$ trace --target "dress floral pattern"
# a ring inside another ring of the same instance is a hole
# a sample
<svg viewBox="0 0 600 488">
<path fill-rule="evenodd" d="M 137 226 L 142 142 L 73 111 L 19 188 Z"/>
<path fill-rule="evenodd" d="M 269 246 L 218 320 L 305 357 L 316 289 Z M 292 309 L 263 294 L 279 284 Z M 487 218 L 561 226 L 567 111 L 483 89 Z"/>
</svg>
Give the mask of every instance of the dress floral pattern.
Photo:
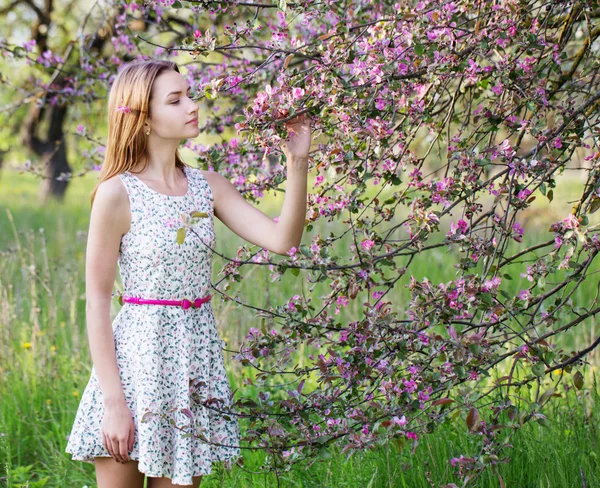
<svg viewBox="0 0 600 488">
<path fill-rule="evenodd" d="M 210 300 L 197 308 L 184 309 L 176 306 L 124 303 L 112 323 L 117 362 L 125 398 L 134 420 L 135 438 L 129 458 L 139 461 L 138 469 L 149 477 L 169 477 L 173 484 L 192 485 L 192 477 L 212 473 L 212 462 L 221 461 L 230 469 L 233 461 L 240 456 L 238 416 L 222 412 L 230 409 L 233 400 L 221 349 L 224 343 L 219 337 Z M 134 174 L 127 172 L 118 175 L 130 196 L 131 228 L 121 239 L 118 261 L 124 295 L 158 299 L 196 299 L 210 293 L 212 255 L 216 239 L 214 228 L 213 193 L 200 169 L 184 167 L 188 183 L 187 194 L 180 196 L 170 196 L 153 190 Z M 95 456 L 110 456 L 104 445 L 101 430 L 104 408 L 101 390 L 94 366 L 82 396 L 66 448 L 72 459 L 93 463 Z M 188 231 L 182 246 L 177 243 L 177 229 L 182 226 L 181 215 L 196 210 L 205 212 L 209 215 L 194 226 L 194 232 Z"/>
</svg>

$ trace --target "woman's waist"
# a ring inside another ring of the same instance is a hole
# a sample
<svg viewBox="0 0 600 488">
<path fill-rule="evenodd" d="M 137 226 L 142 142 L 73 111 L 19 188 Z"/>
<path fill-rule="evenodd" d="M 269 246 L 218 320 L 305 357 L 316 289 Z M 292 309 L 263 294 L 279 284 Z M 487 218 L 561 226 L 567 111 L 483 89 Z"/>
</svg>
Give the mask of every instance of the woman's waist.
<svg viewBox="0 0 600 488">
<path fill-rule="evenodd" d="M 122 291 L 119 295 L 125 299 L 126 296 L 132 304 L 137 299 L 140 303 L 144 301 L 148 302 L 153 301 L 168 304 L 167 302 L 180 302 L 184 300 L 188 300 L 192 301 L 200 299 L 209 300 L 212 293 L 208 287 L 201 287 L 182 290 L 180 289 L 157 289 L 138 287 L 130 287 L 124 286 Z"/>
</svg>

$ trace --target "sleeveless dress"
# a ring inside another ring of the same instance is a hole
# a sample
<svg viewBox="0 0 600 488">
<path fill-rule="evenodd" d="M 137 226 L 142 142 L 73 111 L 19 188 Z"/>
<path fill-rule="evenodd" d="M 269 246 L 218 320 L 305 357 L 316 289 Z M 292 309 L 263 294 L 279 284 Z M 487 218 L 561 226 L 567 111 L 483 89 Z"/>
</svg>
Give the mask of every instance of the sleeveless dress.
<svg viewBox="0 0 600 488">
<path fill-rule="evenodd" d="M 240 456 L 238 416 L 229 412 L 233 401 L 221 349 L 225 343 L 219 337 L 210 300 L 197 308 L 184 309 L 178 306 L 124 303 L 112 323 L 117 362 L 125 398 L 135 424 L 135 440 L 128 458 L 139 461 L 138 470 L 151 477 L 169 477 L 173 484 L 192 485 L 192 477 L 212 473 L 212 462 L 223 461 L 226 468 L 231 469 L 233 461 Z M 198 168 L 184 167 L 188 185 L 187 193 L 182 196 L 169 196 L 153 190 L 132 173 L 126 172 L 118 175 L 128 192 L 131 212 L 131 228 L 121 239 L 118 260 L 118 265 L 123 285 L 123 295 L 157 299 L 195 299 L 210 294 L 212 252 L 216 239 L 214 228 L 213 194 L 207 180 Z M 89 380 L 82 395 L 65 452 L 72 454 L 72 459 L 93 463 L 96 456 L 111 456 L 104 446 L 101 428 L 104 411 L 102 395 L 94 365 Z M 183 245 L 177 244 L 177 229 L 182 226 L 181 215 L 195 210 L 207 212 L 208 216 L 193 226 L 195 233 L 188 229 Z"/>
</svg>

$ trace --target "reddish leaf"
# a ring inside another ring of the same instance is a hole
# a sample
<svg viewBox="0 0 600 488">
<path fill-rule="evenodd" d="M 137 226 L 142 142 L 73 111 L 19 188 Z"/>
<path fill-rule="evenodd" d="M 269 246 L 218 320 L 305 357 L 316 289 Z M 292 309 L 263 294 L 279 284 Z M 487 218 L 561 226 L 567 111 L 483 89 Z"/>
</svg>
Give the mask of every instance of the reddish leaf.
<svg viewBox="0 0 600 488">
<path fill-rule="evenodd" d="M 469 429 L 472 432 L 475 426 L 477 426 L 479 422 L 479 413 L 478 411 L 474 406 L 469 412 L 468 416 L 467 414 L 466 422 Z"/>
<path fill-rule="evenodd" d="M 443 399 L 434 400 L 436 401 L 432 402 L 432 406 L 443 405 L 444 405 L 455 402 L 453 401 L 455 400 L 448 398 L 441 398 Z"/>
<path fill-rule="evenodd" d="M 283 67 L 285 70 L 288 67 L 289 63 L 293 57 L 294 55 L 295 54 L 291 54 L 287 56 L 284 62 Z"/>
</svg>

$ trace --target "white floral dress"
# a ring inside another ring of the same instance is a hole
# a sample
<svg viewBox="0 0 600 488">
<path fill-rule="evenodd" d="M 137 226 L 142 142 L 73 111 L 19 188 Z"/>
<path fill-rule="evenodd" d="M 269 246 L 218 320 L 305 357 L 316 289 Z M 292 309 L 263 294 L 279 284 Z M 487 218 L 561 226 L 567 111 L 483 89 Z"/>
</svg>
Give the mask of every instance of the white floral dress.
<svg viewBox="0 0 600 488">
<path fill-rule="evenodd" d="M 184 309 L 177 306 L 124 303 L 112 324 L 117 362 L 125 398 L 135 424 L 135 440 L 129 458 L 139 461 L 138 469 L 149 477 L 169 477 L 173 484 L 192 485 L 192 477 L 212 473 L 212 462 L 223 461 L 228 469 L 240 455 L 238 419 L 237 415 L 218 412 L 230 408 L 233 400 L 221 349 L 224 343 L 219 337 L 210 300 L 197 308 Z M 158 299 L 195 299 L 210 294 L 212 250 L 215 244 L 213 197 L 212 190 L 200 169 L 184 167 L 188 183 L 187 193 L 182 196 L 170 196 L 153 190 L 129 171 L 118 175 L 128 191 L 131 213 L 131 229 L 122 237 L 118 260 L 124 295 Z M 110 456 L 104 446 L 101 428 L 104 410 L 101 388 L 93 365 L 89 381 L 83 393 L 66 448 L 72 459 L 93 463 L 95 456 Z M 209 213 L 194 228 L 195 233 L 189 230 L 182 246 L 177 243 L 177 229 L 182 226 L 181 215 L 195 210 Z"/>
</svg>

